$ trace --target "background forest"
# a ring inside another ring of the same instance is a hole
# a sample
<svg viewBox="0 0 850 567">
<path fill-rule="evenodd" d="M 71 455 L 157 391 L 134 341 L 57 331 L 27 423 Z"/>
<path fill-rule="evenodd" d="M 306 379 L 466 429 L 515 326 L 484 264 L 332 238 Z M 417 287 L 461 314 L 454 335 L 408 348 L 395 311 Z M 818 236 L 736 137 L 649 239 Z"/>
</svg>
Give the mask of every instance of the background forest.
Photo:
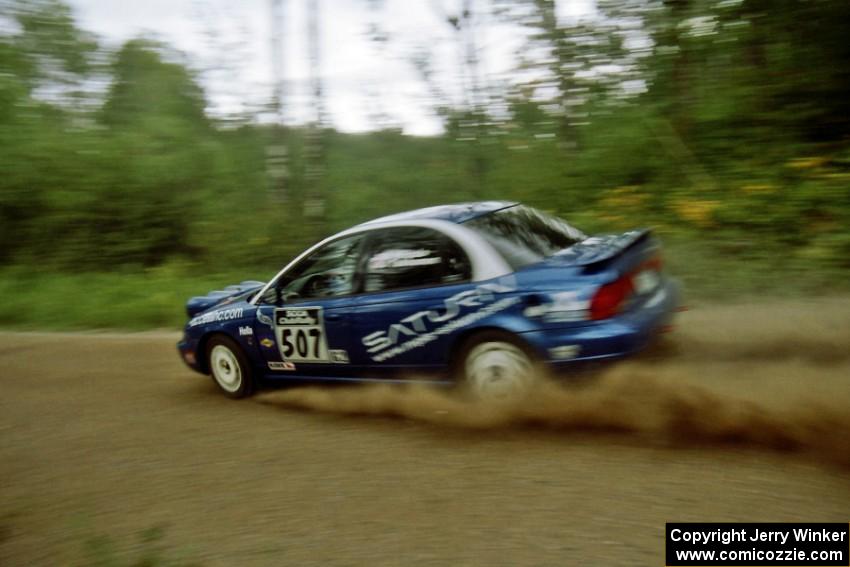
<svg viewBox="0 0 850 567">
<path fill-rule="evenodd" d="M 375 131 L 355 135 L 335 131 L 321 114 L 321 83 L 316 81 L 316 117 L 299 126 L 282 126 L 268 119 L 269 108 L 237 116 L 214 115 L 191 61 L 165 44 L 140 37 L 112 50 L 77 25 L 70 8 L 59 0 L 0 0 L 0 325 L 19 327 L 156 327 L 180 325 L 186 297 L 244 279 L 267 279 L 298 251 L 327 234 L 383 214 L 435 204 L 478 199 L 513 199 L 556 213 L 587 232 L 620 231 L 640 225 L 653 226 L 665 241 L 670 269 L 685 281 L 691 300 L 760 294 L 823 294 L 846 290 L 850 264 L 850 4 L 845 0 L 596 0 L 597 17 L 570 24 L 557 19 L 555 0 L 466 0 L 445 21 L 456 32 L 463 97 L 449 97 L 433 77 L 432 62 L 425 51 L 409 55 L 432 96 L 424 104 L 443 121 L 443 135 L 413 138 L 376 120 Z M 503 77 L 482 77 L 477 65 L 473 8 L 515 27 L 524 40 L 516 72 Z"/>
</svg>

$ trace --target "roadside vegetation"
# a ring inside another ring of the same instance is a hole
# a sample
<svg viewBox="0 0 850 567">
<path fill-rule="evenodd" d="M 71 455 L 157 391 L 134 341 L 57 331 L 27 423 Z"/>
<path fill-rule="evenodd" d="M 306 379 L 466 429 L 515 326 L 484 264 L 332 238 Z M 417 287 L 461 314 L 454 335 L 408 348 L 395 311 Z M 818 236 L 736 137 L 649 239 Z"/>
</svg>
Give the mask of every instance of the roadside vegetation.
<svg viewBox="0 0 850 567">
<path fill-rule="evenodd" d="M 353 136 L 320 125 L 284 128 L 266 123 L 258 116 L 212 117 L 192 63 L 164 44 L 140 38 L 110 51 L 77 26 L 68 7 L 58 0 L 0 1 L 12 24 L 0 28 L 0 325 L 7 328 L 176 328 L 184 321 L 183 306 L 189 296 L 246 279 L 266 279 L 302 248 L 334 231 L 383 214 L 435 204 L 480 199 L 519 200 L 560 215 L 586 232 L 611 232 L 652 225 L 667 243 L 668 265 L 684 280 L 691 301 L 747 296 L 846 293 L 850 276 L 850 47 L 847 37 L 850 5 L 842 0 L 785 2 L 780 10 L 761 0 L 599 1 L 596 23 L 552 24 L 553 2 L 496 1 L 501 15 L 526 30 L 535 81 L 507 80 L 498 93 L 472 93 L 467 104 L 452 104 L 437 97 L 429 103 L 445 122 L 444 136 L 413 138 L 392 127 Z M 286 174 L 269 159 L 269 147 L 287 147 Z M 587 71 L 617 66 L 617 73 Z"/>
<path fill-rule="evenodd" d="M 85 539 L 82 551 L 83 558 L 76 564 L 86 567 L 201 567 L 202 563 L 194 560 L 185 558 L 186 553 L 174 550 L 165 543 L 167 527 L 158 525 L 146 529 L 137 534 L 137 541 L 130 543 L 105 535 L 92 536 Z"/>
</svg>

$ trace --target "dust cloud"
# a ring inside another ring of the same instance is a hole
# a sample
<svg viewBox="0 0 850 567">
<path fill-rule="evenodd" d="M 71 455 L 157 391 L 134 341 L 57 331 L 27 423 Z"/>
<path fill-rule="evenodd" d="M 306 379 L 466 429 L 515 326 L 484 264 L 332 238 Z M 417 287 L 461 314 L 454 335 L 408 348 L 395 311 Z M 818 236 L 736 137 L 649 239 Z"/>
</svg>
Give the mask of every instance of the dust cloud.
<svg viewBox="0 0 850 567">
<path fill-rule="evenodd" d="M 306 387 L 262 393 L 260 402 L 291 408 L 356 416 L 382 416 L 416 420 L 437 426 L 483 430 L 544 429 L 568 433 L 605 433 L 672 447 L 727 445 L 759 447 L 771 450 L 806 453 L 815 458 L 846 467 L 850 466 L 850 304 L 845 300 L 822 300 L 789 304 L 747 304 L 693 309 L 679 317 L 678 331 L 639 357 L 603 368 L 586 380 L 543 381 L 523 400 L 509 404 L 468 401 L 452 391 L 417 385 L 407 386 L 380 385 L 339 388 Z"/>
</svg>

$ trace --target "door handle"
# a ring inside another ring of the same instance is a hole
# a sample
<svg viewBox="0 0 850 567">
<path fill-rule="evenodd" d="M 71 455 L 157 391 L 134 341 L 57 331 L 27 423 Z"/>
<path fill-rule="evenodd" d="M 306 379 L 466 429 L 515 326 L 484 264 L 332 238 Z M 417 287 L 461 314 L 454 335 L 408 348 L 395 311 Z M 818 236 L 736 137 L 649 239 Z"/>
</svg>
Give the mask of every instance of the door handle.
<svg viewBox="0 0 850 567">
<path fill-rule="evenodd" d="M 331 313 L 325 315 L 325 320 L 332 321 L 336 321 L 341 319 L 342 318 L 341 314 Z"/>
</svg>

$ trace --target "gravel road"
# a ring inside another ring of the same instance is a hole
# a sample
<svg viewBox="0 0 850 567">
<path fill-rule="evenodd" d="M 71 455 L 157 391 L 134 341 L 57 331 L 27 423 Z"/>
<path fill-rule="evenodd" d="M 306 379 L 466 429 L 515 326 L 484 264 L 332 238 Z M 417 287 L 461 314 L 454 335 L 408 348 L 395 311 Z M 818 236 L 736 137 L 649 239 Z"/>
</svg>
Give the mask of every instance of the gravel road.
<svg viewBox="0 0 850 567">
<path fill-rule="evenodd" d="M 518 408 L 494 410 L 465 406 L 443 395 L 418 390 L 286 388 L 236 403 L 219 395 L 210 380 L 190 373 L 177 358 L 174 333 L 0 333 L 0 566 L 83 565 L 114 554 L 126 566 L 138 555 L 143 535 L 162 534 L 156 544 L 171 561 L 212 566 L 315 565 L 663 565 L 663 530 L 667 521 L 849 521 L 850 504 L 850 300 L 839 298 L 806 303 L 766 303 L 694 308 L 680 318 L 679 328 L 661 348 L 608 370 L 582 389 L 550 389 Z"/>
</svg>

